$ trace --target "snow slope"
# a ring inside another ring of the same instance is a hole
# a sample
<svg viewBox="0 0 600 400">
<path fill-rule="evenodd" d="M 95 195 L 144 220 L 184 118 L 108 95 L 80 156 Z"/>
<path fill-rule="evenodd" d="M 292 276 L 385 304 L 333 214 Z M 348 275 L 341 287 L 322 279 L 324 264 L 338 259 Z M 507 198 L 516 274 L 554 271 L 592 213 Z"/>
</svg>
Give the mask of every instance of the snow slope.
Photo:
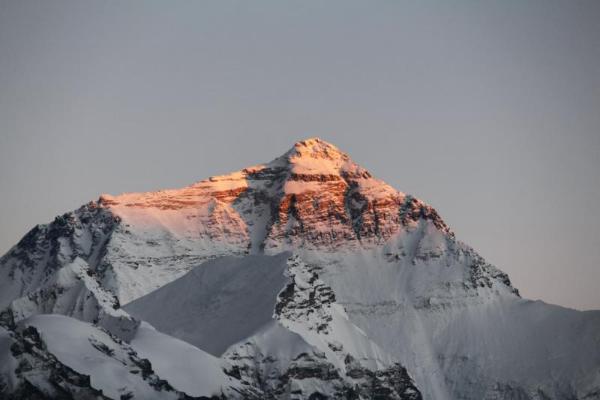
<svg viewBox="0 0 600 400">
<path fill-rule="evenodd" d="M 448 249 L 434 260 L 397 258 L 392 246 L 364 253 L 345 254 L 341 257 L 312 254 L 311 262 L 320 262 L 324 267 L 320 278 L 332 287 L 338 301 L 346 310 L 351 321 L 366 332 L 368 337 L 404 364 L 414 377 L 425 398 L 440 399 L 510 399 L 514 398 L 531 399 L 598 398 L 600 380 L 600 312 L 582 312 L 522 299 L 503 283 L 496 281 L 487 286 L 484 274 L 475 273 L 480 278 L 473 284 L 473 275 L 465 274 L 479 260 L 470 249 L 458 244 L 458 249 Z"/>
<path fill-rule="evenodd" d="M 147 324 L 142 324 L 130 345 L 92 325 L 66 316 L 54 314 L 34 316 L 21 321 L 13 330 L 0 329 L 0 362 L 5 389 L 2 393 L 10 398 L 104 398 L 119 399 L 128 397 L 144 399 L 181 399 L 189 397 L 210 397 L 244 390 L 237 380 L 223 373 L 228 364 L 186 343 L 158 332 Z"/>
<path fill-rule="evenodd" d="M 23 326 L 30 326 L 36 328 L 48 351 L 54 355 L 63 364 L 89 377 L 91 386 L 102 391 L 105 395 L 111 398 L 118 398 L 122 395 L 135 392 L 137 396 L 147 398 L 177 398 L 176 393 L 157 390 L 147 381 L 143 378 L 140 367 L 131 358 L 130 352 L 105 333 L 90 325 L 71 318 L 58 315 L 39 315 L 23 321 Z M 139 369 L 139 374 L 130 373 L 131 369 Z"/>
<path fill-rule="evenodd" d="M 149 360 L 156 374 L 170 383 L 175 389 L 185 393 L 190 396 L 197 397 L 203 396 L 207 397 L 230 392 L 232 388 L 243 390 L 242 386 L 237 381 L 224 373 L 225 368 L 229 368 L 228 364 L 188 343 L 157 331 L 147 323 L 143 323 L 140 327 L 130 344 L 139 356 Z"/>
<path fill-rule="evenodd" d="M 363 332 L 350 322 L 342 307 L 336 304 L 329 288 L 324 285 L 313 268 L 287 251 L 276 255 L 250 255 L 240 258 L 226 257 L 205 263 L 173 282 L 125 306 L 125 310 L 138 318 L 148 321 L 164 332 L 193 344 L 201 349 L 223 357 L 247 385 L 260 387 L 266 397 L 293 393 L 301 399 L 315 393 L 342 395 L 355 386 L 368 397 L 372 391 L 374 375 L 381 373 L 378 385 L 386 388 L 394 386 L 384 374 L 393 371 L 400 378 L 389 398 L 419 398 L 419 393 L 406 371 L 368 338 Z M 132 343 L 135 348 L 137 337 Z"/>
<path fill-rule="evenodd" d="M 183 277 L 125 306 L 125 310 L 132 315 L 148 322 L 160 331 L 185 341 L 218 357 L 231 345 L 252 335 L 271 320 L 275 306 L 277 295 L 286 283 L 285 271 L 289 254 L 284 253 L 276 256 L 266 256 L 252 255 L 242 258 L 226 257 L 208 262 L 194 269 Z"/>
</svg>

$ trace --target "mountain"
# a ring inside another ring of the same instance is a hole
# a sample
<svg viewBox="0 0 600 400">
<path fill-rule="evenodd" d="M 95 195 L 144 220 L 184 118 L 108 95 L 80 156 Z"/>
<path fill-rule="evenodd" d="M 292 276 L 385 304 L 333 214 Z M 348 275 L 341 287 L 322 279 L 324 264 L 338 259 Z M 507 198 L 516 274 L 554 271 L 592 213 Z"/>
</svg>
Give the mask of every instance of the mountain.
<svg viewBox="0 0 600 400">
<path fill-rule="evenodd" d="M 105 195 L 47 224 L 36 226 L 0 260 L 0 397 L 9 398 L 107 398 L 198 397 L 296 399 L 310 398 L 387 399 L 600 399 L 600 311 L 581 312 L 521 298 L 507 275 L 490 264 L 455 236 L 433 207 L 378 180 L 334 146 L 315 137 L 298 143 L 276 160 L 227 175 L 212 177 L 181 189 L 113 196 Z M 108 385 L 103 373 L 120 378 Z"/>
</svg>

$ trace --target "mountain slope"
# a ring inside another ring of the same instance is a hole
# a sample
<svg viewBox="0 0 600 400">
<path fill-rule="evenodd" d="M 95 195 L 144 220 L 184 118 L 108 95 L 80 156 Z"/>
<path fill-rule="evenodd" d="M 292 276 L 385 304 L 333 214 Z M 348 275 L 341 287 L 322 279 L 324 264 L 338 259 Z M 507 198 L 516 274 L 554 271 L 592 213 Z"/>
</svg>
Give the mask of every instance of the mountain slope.
<svg viewBox="0 0 600 400">
<path fill-rule="evenodd" d="M 351 321 L 364 331 L 368 337 L 402 362 L 411 373 L 426 398 L 443 399 L 467 398 L 472 399 L 532 399 L 597 398 L 600 381 L 600 312 L 581 312 L 519 298 L 509 287 L 479 273 L 460 275 L 477 265 L 479 258 L 470 259 L 470 251 L 446 249 L 437 260 L 412 260 L 394 256 L 390 248 L 373 251 L 369 254 L 347 254 L 335 260 L 330 257 L 320 262 L 324 267 L 320 278 L 331 286 L 339 303 L 345 307 Z M 367 262 L 370 270 L 365 273 Z"/>
<path fill-rule="evenodd" d="M 9 350 L 0 355 L 0 365 L 16 365 L 14 369 L 4 376 L 5 386 L 2 398 L 28 399 L 37 398 L 101 398 L 122 399 L 129 398 L 160 399 L 186 399 L 190 397 L 174 388 L 169 382 L 156 375 L 148 358 L 138 356 L 137 348 L 150 347 L 156 351 L 167 346 L 171 351 L 178 346 L 172 344 L 175 339 L 156 333 L 150 327 L 142 326 L 135 341 L 130 345 L 91 325 L 66 316 L 54 315 L 39 315 L 23 320 L 12 330 L 0 329 L 1 341 L 6 343 Z M 199 380 L 178 384 L 195 395 L 208 397 L 220 395 L 224 386 L 241 387 L 222 372 L 222 362 L 216 358 L 200 354 L 198 350 L 191 353 L 187 348 L 185 356 L 204 372 L 200 379 L 202 390 L 189 390 L 187 386 Z M 158 363 L 178 365 L 180 354 L 164 353 L 151 355 L 150 360 Z M 166 375 L 178 373 L 176 368 Z"/>
<path fill-rule="evenodd" d="M 278 293 L 283 289 L 287 280 L 284 273 L 289 254 L 283 253 L 274 257 L 254 255 L 242 258 L 226 257 L 208 262 L 194 269 L 184 276 L 141 298 L 125 306 L 124 309 L 130 314 L 148 322 L 160 331 L 188 342 L 218 357 L 231 345 L 248 337 L 272 320 Z"/>
<path fill-rule="evenodd" d="M 0 325 L 4 326 L 0 348 L 7 366 L 18 364 L 6 343 L 19 338 L 19 326 L 39 314 L 59 313 L 90 323 L 148 358 L 157 373 L 179 395 L 197 396 L 204 392 L 192 369 L 207 362 L 206 374 L 218 384 L 210 392 L 221 391 L 230 398 L 250 397 L 287 399 L 320 396 L 358 398 L 416 398 L 439 399 L 527 399 L 600 398 L 600 313 L 581 312 L 521 299 L 506 274 L 486 262 L 472 249 L 459 241 L 432 207 L 379 181 L 334 146 L 317 138 L 300 142 L 276 160 L 226 175 L 210 178 L 180 189 L 102 197 L 45 225 L 38 225 L 0 260 Z M 163 360 L 162 354 L 178 354 L 190 367 L 178 370 L 176 359 Z M 14 367 L 0 368 L 5 382 L 14 382 Z M 6 394 L 26 387 L 22 384 L 0 386 Z"/>
<path fill-rule="evenodd" d="M 246 385 L 260 386 L 264 396 L 268 398 L 294 392 L 295 398 L 306 398 L 313 394 L 344 396 L 354 391 L 369 399 L 378 391 L 389 391 L 387 398 L 418 399 L 420 395 L 405 369 L 393 361 L 359 329 L 349 321 L 342 307 L 336 304 L 331 292 L 318 277 L 314 269 L 289 253 L 284 252 L 273 256 L 251 255 L 240 258 L 227 257 L 205 263 L 173 282 L 125 306 L 125 310 L 134 316 L 148 321 L 164 332 L 191 343 L 227 360 Z M 379 389 L 372 388 L 375 383 Z"/>
</svg>

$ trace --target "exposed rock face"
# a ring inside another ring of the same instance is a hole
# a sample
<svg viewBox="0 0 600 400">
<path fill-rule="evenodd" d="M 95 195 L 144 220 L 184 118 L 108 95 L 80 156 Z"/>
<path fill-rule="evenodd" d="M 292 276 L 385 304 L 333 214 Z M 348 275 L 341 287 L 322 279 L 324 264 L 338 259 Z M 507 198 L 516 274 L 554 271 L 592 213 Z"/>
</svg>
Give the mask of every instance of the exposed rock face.
<svg viewBox="0 0 600 400">
<path fill-rule="evenodd" d="M 261 399 L 278 399 L 282 398 L 297 399 L 370 399 L 387 400 L 391 399 L 412 400 L 422 400 L 421 394 L 404 368 L 398 364 L 383 370 L 374 371 L 358 366 L 351 368 L 344 376 L 340 375 L 338 368 L 327 362 L 324 356 L 318 353 L 309 354 L 305 353 L 299 355 L 290 364 L 288 369 L 283 372 L 273 376 L 263 376 L 260 372 L 268 369 L 268 365 L 276 361 L 271 358 L 257 358 L 257 354 L 245 355 L 236 352 L 231 354 L 229 360 L 238 365 L 232 372 L 245 381 L 254 386 L 262 388 Z M 311 385 L 310 381 L 318 383 L 318 389 Z"/>
<path fill-rule="evenodd" d="M 204 361 L 210 364 L 219 386 L 209 395 L 229 398 L 318 399 L 324 398 L 377 399 L 456 399 L 527 399 L 600 398 L 600 312 L 581 313 L 521 299 L 506 274 L 488 263 L 472 249 L 459 241 L 432 207 L 379 181 L 336 147 L 317 138 L 296 143 L 287 153 L 268 163 L 200 181 L 182 189 L 104 196 L 45 225 L 38 225 L 0 260 L 0 320 L 5 327 L 0 346 L 0 360 L 9 359 L 6 369 L 0 364 L 0 397 L 84 397 L 97 395 L 98 385 L 73 367 L 71 372 L 52 361 L 53 352 L 13 356 L 3 344 L 9 339 L 24 348 L 26 341 L 18 327 L 46 313 L 62 314 L 93 324 L 94 336 L 109 331 L 114 352 L 134 342 L 149 328 L 120 307 L 143 301 L 193 270 L 224 262 L 222 271 L 213 270 L 211 285 L 220 287 L 225 296 L 197 284 L 181 299 L 168 334 L 188 342 L 193 340 L 180 334 L 185 324 L 176 318 L 191 318 L 207 327 L 211 308 L 257 302 L 262 296 L 248 296 L 254 286 L 271 297 L 261 306 L 259 324 L 246 331 L 239 324 L 242 339 L 218 348 L 221 359 L 206 354 L 198 348 L 158 333 L 149 335 L 164 347 L 180 348 L 182 354 L 198 352 L 192 360 L 205 372 Z M 243 264 L 268 255 L 285 258 L 292 254 L 285 266 L 286 276 L 265 275 L 251 287 L 239 277 L 221 285 L 226 273 L 238 262 L 222 256 L 233 256 Z M 32 375 L 38 369 L 53 392 L 27 382 L 23 371 L 13 386 L 16 366 L 25 356 L 30 362 Z M 204 290 L 204 308 L 192 316 L 185 313 L 194 304 L 190 299 Z M 177 363 L 168 351 L 154 355 L 166 372 Z M 221 340 L 236 336 L 223 333 L 227 323 L 213 325 L 221 328 L 213 334 Z M 163 392 L 178 397 L 191 395 L 174 386 Z M 92 346 L 91 354 L 108 356 L 105 346 Z M 162 302 L 167 303 L 175 297 L 169 292 Z M 221 360 L 229 378 L 222 378 Z M 250 314 L 253 307 L 237 307 Z M 286 282 L 276 288 L 271 282 Z"/>
<path fill-rule="evenodd" d="M 149 227 L 172 211 L 195 209 L 185 218 L 194 222 L 172 233 L 195 235 L 197 239 L 206 238 L 224 243 L 239 251 L 301 244 L 306 247 L 324 249 L 381 243 L 404 227 L 413 225 L 420 219 L 431 219 L 440 230 L 450 233 L 449 229 L 433 209 L 422 202 L 395 190 L 383 182 L 373 178 L 369 172 L 356 164 L 334 146 L 317 138 L 298 143 L 286 154 L 267 164 L 244 169 L 228 175 L 213 177 L 183 189 L 139 194 L 127 194 L 119 196 L 101 196 L 99 204 L 108 208 L 125 220 L 144 221 Z"/>
<path fill-rule="evenodd" d="M 279 295 L 278 301 L 275 307 L 275 317 L 280 320 L 303 321 L 305 327 L 318 333 L 329 334 L 330 330 L 329 324 L 332 320 L 331 311 L 331 306 L 335 301 L 335 295 L 330 287 L 320 280 L 317 272 L 320 267 L 313 265 L 307 265 L 301 261 L 298 257 L 294 257 L 289 262 L 289 272 L 291 276 L 291 280 Z"/>
<path fill-rule="evenodd" d="M 0 264 L 4 267 L 0 273 L 6 279 L 2 293 L 0 307 L 9 309 L 14 319 L 19 321 L 33 315 L 43 313 L 57 313 L 71 316 L 103 326 L 124 338 L 129 338 L 138 324 L 119 309 L 120 305 L 118 298 L 104 285 L 100 278 L 108 266 L 104 257 L 107 248 L 107 244 L 120 221 L 118 217 L 94 203 L 90 203 L 77 210 L 58 217 L 50 224 L 37 226 L 30 232 L 0 260 Z"/>
<path fill-rule="evenodd" d="M 16 297 L 22 296 L 35 290 L 52 279 L 61 267 L 73 263 L 79 258 L 83 260 L 89 266 L 88 270 L 93 271 L 100 268 L 107 242 L 110 238 L 112 232 L 121 220 L 114 214 L 94 203 L 90 203 L 75 211 L 56 217 L 54 221 L 47 225 L 39 225 L 34 228 L 14 247 L 0 259 L 3 277 L 10 279 L 13 283 L 9 288 L 0 295 L 1 306 L 5 306 Z M 112 299 L 115 305 L 118 299 Z"/>
</svg>

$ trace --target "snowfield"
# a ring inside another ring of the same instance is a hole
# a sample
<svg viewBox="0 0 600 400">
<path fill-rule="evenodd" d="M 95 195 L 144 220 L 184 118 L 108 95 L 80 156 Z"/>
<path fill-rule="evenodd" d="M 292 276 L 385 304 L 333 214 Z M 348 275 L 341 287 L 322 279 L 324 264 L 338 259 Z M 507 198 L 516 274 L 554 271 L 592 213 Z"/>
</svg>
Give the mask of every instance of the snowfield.
<svg viewBox="0 0 600 400">
<path fill-rule="evenodd" d="M 167 381 L 176 389 L 190 396 L 197 397 L 203 396 L 208 397 L 220 394 L 233 387 L 238 388 L 236 380 L 226 375 L 223 369 L 228 365 L 221 360 L 194 346 L 158 331 L 146 323 L 142 323 L 131 343 L 131 347 L 136 351 L 139 356 L 149 360 L 156 374 Z"/>
<path fill-rule="evenodd" d="M 159 330 L 196 346 L 218 357 L 231 345 L 251 336 L 257 331 L 272 320 L 277 296 L 286 284 L 286 278 L 284 274 L 289 253 L 283 253 L 276 256 L 249 256 L 241 258 L 227 257 L 207 262 L 191 271 L 184 276 L 141 298 L 126 305 L 124 309 L 133 316 L 146 321 Z"/>
</svg>

